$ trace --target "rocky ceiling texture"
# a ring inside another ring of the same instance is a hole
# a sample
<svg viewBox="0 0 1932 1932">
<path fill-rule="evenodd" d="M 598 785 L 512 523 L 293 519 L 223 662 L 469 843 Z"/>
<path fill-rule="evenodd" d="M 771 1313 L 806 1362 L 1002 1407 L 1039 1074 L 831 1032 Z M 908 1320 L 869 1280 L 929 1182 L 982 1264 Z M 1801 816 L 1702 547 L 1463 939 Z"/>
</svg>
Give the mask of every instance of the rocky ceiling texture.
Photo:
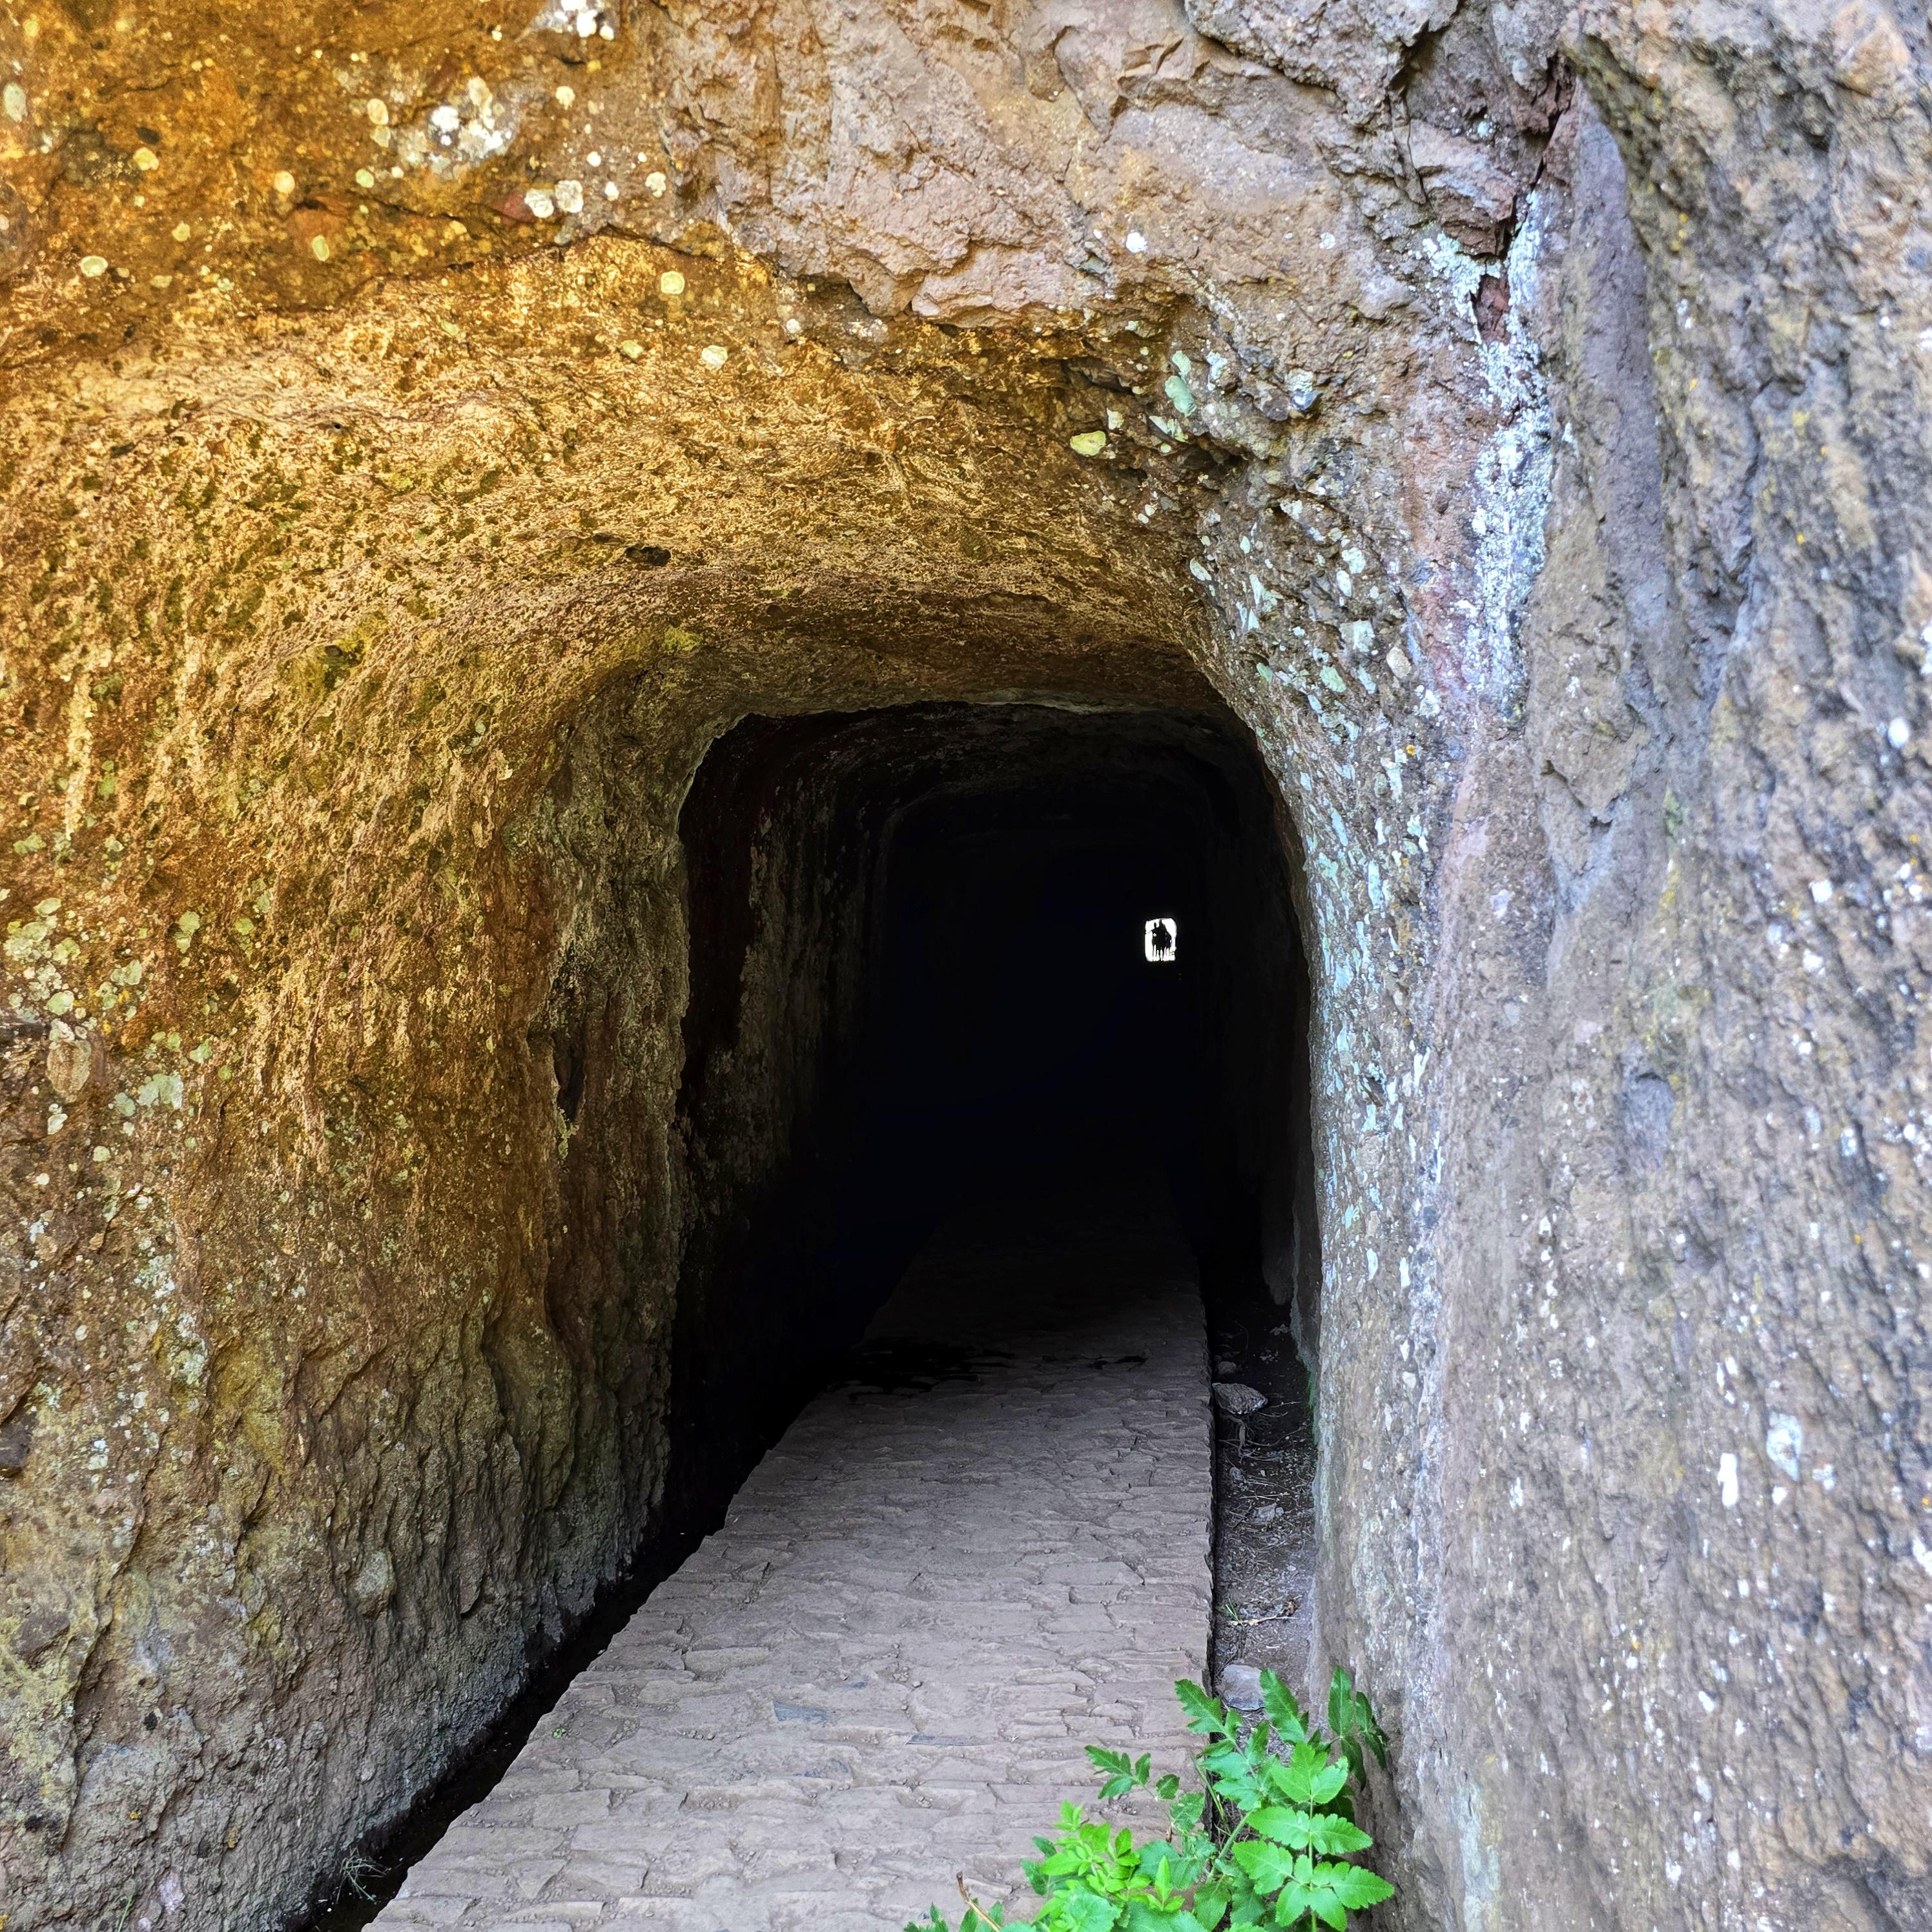
<svg viewBox="0 0 1932 1932">
<path fill-rule="evenodd" d="M 740 716 L 951 698 L 1233 710 L 1276 776 L 1310 960 L 1321 1220 L 1322 1650 L 1358 1669 L 1396 1740 L 1376 1810 L 1409 1927 L 1912 1928 L 1932 1924 L 1932 1421 L 1927 1414 L 1926 697 L 1932 634 L 1932 74 L 1924 9 L 1872 0 L 796 0 L 214 7 L 10 0 L 0 21 L 0 766 L 4 766 L 7 1247 L 0 1288 L 0 1905 L 8 1924 L 273 1925 L 436 1780 L 648 1531 L 664 1479 L 664 1336 L 694 1204 L 674 1127 L 687 946 L 677 808 L 706 745 Z M 595 1011 L 578 1112 L 560 1109 L 554 1040 Z"/>
</svg>

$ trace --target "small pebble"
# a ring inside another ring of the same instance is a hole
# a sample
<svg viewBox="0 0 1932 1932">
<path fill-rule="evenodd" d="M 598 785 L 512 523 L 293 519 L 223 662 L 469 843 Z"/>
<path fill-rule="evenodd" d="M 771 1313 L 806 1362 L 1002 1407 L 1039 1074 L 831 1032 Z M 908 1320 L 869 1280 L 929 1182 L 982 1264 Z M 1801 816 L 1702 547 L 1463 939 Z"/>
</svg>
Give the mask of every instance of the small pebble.
<svg viewBox="0 0 1932 1932">
<path fill-rule="evenodd" d="M 1106 431 L 1096 430 L 1075 434 L 1070 438 L 1070 447 L 1076 454 L 1088 458 L 1098 457 L 1106 451 L 1107 440 Z"/>
<path fill-rule="evenodd" d="M 294 194 L 297 184 L 294 175 L 286 170 L 278 172 L 273 178 L 272 186 L 277 194 L 286 196 Z"/>
<path fill-rule="evenodd" d="M 1236 1418 L 1248 1415 L 1266 1405 L 1267 1398 L 1250 1385 L 1236 1382 L 1215 1381 L 1211 1385 L 1214 1402 L 1223 1414 Z"/>
<path fill-rule="evenodd" d="M 658 280 L 660 294 L 668 297 L 676 296 L 684 292 L 686 286 L 686 278 L 679 272 L 674 269 L 663 272 Z"/>
<path fill-rule="evenodd" d="M 700 353 L 700 359 L 706 366 L 715 369 L 722 368 L 728 360 L 728 351 L 721 345 L 710 344 L 704 348 Z"/>
<path fill-rule="evenodd" d="M 311 252 L 317 261 L 325 262 L 330 259 L 331 252 L 328 243 L 325 237 L 317 235 L 312 241 L 310 245 Z"/>
<path fill-rule="evenodd" d="M 91 255 L 82 257 L 79 264 L 80 272 L 85 277 L 95 278 L 104 274 L 109 266 L 106 259 L 98 255 Z"/>
<path fill-rule="evenodd" d="M 1264 1708 L 1258 1666 L 1237 1664 L 1222 1666 L 1218 1673 L 1218 1686 L 1222 1699 L 1234 1708 L 1245 1712 L 1258 1711 Z"/>
</svg>

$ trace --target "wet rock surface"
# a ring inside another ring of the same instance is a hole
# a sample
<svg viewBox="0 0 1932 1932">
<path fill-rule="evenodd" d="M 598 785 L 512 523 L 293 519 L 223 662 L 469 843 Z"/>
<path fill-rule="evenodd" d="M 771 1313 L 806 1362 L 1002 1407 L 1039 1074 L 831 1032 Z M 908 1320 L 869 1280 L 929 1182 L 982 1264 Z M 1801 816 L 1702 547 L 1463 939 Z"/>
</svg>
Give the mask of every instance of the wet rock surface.
<svg viewBox="0 0 1932 1932">
<path fill-rule="evenodd" d="M 647 1533 L 665 1481 L 666 1336 L 692 1207 L 675 1130 L 688 950 L 676 807 L 706 746 L 739 716 L 952 698 L 1228 709 L 1275 773 L 1307 951 L 1319 1234 L 1275 1275 L 1319 1390 L 1314 1653 L 1354 1666 L 1396 1742 L 1377 1822 L 1414 1925 L 1914 1927 L 1929 1910 L 1925 1082 L 1928 530 L 1926 22 L 1879 0 L 1826 7 L 1085 5 L 608 10 L 14 8 L 0 24 L 0 425 L 8 1230 L 0 1328 L 0 1858 L 10 1922 L 270 1922 L 436 1780 Z"/>
<path fill-rule="evenodd" d="M 1310 1403 L 1312 1382 L 1294 1345 L 1284 1312 L 1254 1284 L 1246 1294 L 1223 1292 L 1211 1298 L 1209 1351 L 1216 1376 L 1240 1375 L 1238 1383 L 1216 1379 L 1214 1667 L 1219 1693 L 1240 1709 L 1260 1708 L 1260 1672 L 1272 1670 L 1311 1710 L 1325 1708 L 1325 1684 L 1318 1682 L 1314 1639 L 1318 1547 L 1315 1508 L 1316 1445 Z M 1239 1406 L 1218 1400 L 1219 1390 L 1228 1386 L 1246 1391 Z"/>
</svg>

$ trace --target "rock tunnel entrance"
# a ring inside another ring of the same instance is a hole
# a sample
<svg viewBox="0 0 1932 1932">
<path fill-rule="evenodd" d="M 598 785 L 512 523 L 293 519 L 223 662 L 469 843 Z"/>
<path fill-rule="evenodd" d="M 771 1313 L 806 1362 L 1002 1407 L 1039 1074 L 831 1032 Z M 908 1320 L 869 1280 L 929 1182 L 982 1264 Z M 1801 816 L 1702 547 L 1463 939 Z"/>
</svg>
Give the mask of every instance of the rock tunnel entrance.
<svg viewBox="0 0 1932 1932">
<path fill-rule="evenodd" d="M 581 1769 L 531 1762 L 580 1721 L 571 1711 L 649 1628 L 691 1650 L 718 1646 L 712 1601 L 737 1540 L 781 1520 L 808 1566 L 827 1466 L 844 1473 L 846 1516 L 894 1502 L 904 1465 L 954 1460 L 956 1479 L 1064 1516 L 1029 1533 L 1066 1562 L 1127 1566 L 1153 1640 L 1115 1636 L 1109 1669 L 1151 1670 L 1161 1694 L 1136 1720 L 1162 1722 L 1167 1678 L 1205 1664 L 1210 1508 L 1251 1536 L 1255 1505 L 1306 1538 L 1312 1458 L 1222 1418 L 1218 1472 L 1211 1472 L 1204 1369 L 1263 1382 L 1290 1437 L 1300 1420 L 1297 1346 L 1313 1360 L 1319 1290 L 1306 1048 L 1308 992 L 1273 787 L 1233 721 L 1215 712 L 950 702 L 738 722 L 710 746 L 678 814 L 690 952 L 674 1134 L 689 1202 L 670 1340 L 666 1472 L 645 1559 L 528 1691 L 495 1738 L 387 1849 L 376 1898 L 346 1895 L 322 1922 L 333 1932 L 362 1923 L 412 1868 L 447 1912 L 453 1884 L 485 1914 L 505 1903 L 485 1870 L 520 1783 Z M 1135 1445 L 1153 1538 L 1158 1504 L 1178 1515 L 1156 1555 L 1122 1544 L 1100 1497 L 1045 1504 L 1067 1480 L 1051 1445 L 1065 1438 L 1076 1468 L 1114 1438 Z M 583 997 L 551 1036 L 557 1109 L 567 1133 L 596 1133 L 612 1026 Z M 1009 1672 L 1050 1677 L 1096 1640 L 1034 1613 L 1018 1649 L 1000 1636 L 962 1674 L 982 1700 Z M 850 1646 L 898 1646 L 898 1676 L 920 1683 L 916 1605 L 832 1618 Z M 974 1536 L 972 1515 L 944 1485 L 932 1510 L 896 1520 L 895 1537 L 943 1519 L 942 1545 Z M 980 1430 L 1046 1444 L 1046 1464 L 1008 1468 Z M 1274 1548 L 1275 1583 L 1304 1595 L 1309 1551 Z M 1085 1738 L 1069 1736 L 1023 1774 L 1064 1778 Z M 805 1672 L 813 1646 L 788 1625 L 771 1667 Z M 647 1882 L 618 1858 L 587 1882 L 598 1896 Z M 778 1714 L 832 1692 L 787 1680 L 765 1700 Z M 1306 1619 L 1259 1654 L 1287 1667 L 1301 1661 Z M 888 1904 L 913 1880 L 887 1850 L 874 1876 Z M 583 1890 L 584 1861 L 560 1845 L 555 1883 Z M 902 1464 L 868 1474 L 875 1432 L 901 1444 Z M 1090 1398 L 1063 1380 L 1075 1357 L 1080 1372 L 1114 1371 Z M 921 1412 L 938 1388 L 986 1412 Z M 752 1886 L 758 1871 L 734 1839 L 729 1883 Z M 637 1738 L 638 1774 L 656 1775 L 664 1744 Z M 888 1412 L 842 1418 L 828 1388 Z M 712 1782 L 738 1776 L 728 1722 Z M 916 1763 L 880 1774 L 920 1790 L 934 1772 Z M 842 1528 L 832 1572 L 863 1563 Z M 674 1846 L 650 1882 L 676 1896 Z M 408 1886 L 382 1922 L 411 1923 Z M 1253 1648 L 1226 1630 L 1222 1661 Z"/>
<path fill-rule="evenodd" d="M 1086 766 L 1221 769 L 1210 717 L 1237 716 L 1294 817 L 1291 866 L 1313 984 L 1314 1135 L 1244 1112 L 1211 1054 L 1126 1095 L 1210 1259 L 1216 1372 L 1246 1382 L 1320 1346 L 1322 1660 L 1353 1668 L 1395 1740 L 1376 1828 L 1414 1923 L 1599 1925 L 1928 1923 L 1926 982 L 1927 531 L 1923 8 L 1729 7 L 548 8 L 111 9 L 75 2 L 0 24 L 7 322 L 0 748 L 10 814 L 0 1055 L 9 1230 L 0 1261 L 0 1896 L 8 1928 L 285 1924 L 485 1738 L 664 1525 L 706 1516 L 975 1163 L 1067 1120 L 1001 1056 L 1054 1002 L 1024 1003 L 992 1055 L 899 1024 L 887 981 L 986 1004 L 1058 941 L 1007 908 L 954 938 L 890 916 L 894 853 L 1014 879 L 1004 814 L 1052 794 L 1034 734 L 1112 739 Z M 1188 900 L 1167 998 L 1184 1018 L 1224 954 Z M 1252 1421 L 1221 1444 L 1228 1494 L 1295 1456 Z M 947 754 L 866 752 L 968 700 Z M 950 1111 L 890 1104 L 912 1070 L 964 1077 Z M 1309 1144 L 1320 1150 L 1321 1304 L 1305 1213 Z"/>
</svg>

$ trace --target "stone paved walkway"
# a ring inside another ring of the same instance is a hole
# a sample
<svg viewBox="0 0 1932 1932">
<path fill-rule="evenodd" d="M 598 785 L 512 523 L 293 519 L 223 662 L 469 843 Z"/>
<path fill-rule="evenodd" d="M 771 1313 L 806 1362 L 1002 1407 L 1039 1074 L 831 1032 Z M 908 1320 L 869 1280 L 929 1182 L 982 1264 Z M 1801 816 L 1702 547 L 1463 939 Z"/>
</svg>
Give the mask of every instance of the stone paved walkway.
<svg viewBox="0 0 1932 1932">
<path fill-rule="evenodd" d="M 1153 1190 L 1078 1210 L 1011 1206 L 954 1220 L 915 1265 L 869 1332 L 860 1381 L 818 1397 L 748 1480 L 722 1530 L 661 1587 L 541 1725 L 495 1792 L 458 1820 L 376 1922 L 377 1928 L 674 1928 L 681 1932 L 847 1932 L 900 1926 L 934 1902 L 956 1913 L 958 1871 L 988 1899 L 1022 1894 L 1017 1865 L 1066 1796 L 1090 1797 L 1084 1744 L 1143 1744 L 1177 1766 L 1186 1745 L 1171 1683 L 1203 1672 L 1210 1607 L 1210 1447 L 1202 1314 L 1191 1259 Z"/>
</svg>

